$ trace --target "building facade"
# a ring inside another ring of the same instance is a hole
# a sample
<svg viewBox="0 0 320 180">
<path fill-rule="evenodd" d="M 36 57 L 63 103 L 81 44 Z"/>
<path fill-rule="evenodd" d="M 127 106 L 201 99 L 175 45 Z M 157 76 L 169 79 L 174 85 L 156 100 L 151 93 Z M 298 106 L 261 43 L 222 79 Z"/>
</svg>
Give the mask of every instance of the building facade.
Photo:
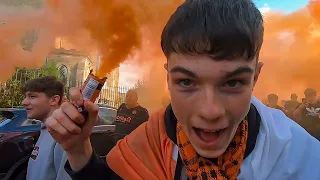
<svg viewBox="0 0 320 180">
<path fill-rule="evenodd" d="M 83 83 L 93 67 L 93 64 L 88 54 L 83 52 L 78 51 L 73 49 L 69 50 L 62 48 L 58 49 L 56 49 L 53 51 L 47 56 L 46 61 L 53 61 L 57 63 L 57 67 L 58 67 L 61 79 L 63 82 L 71 86 L 79 86 Z"/>
</svg>

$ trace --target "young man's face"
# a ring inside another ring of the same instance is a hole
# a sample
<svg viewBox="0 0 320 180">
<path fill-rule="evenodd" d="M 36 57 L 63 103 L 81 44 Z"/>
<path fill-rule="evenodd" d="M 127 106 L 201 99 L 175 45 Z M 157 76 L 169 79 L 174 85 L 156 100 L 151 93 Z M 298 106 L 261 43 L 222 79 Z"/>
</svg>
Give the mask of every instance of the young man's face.
<svg viewBox="0 0 320 180">
<path fill-rule="evenodd" d="M 168 69 L 168 85 L 171 96 L 171 102 L 174 113 L 177 118 L 181 123 L 184 131 L 197 153 L 202 156 L 208 158 L 215 158 L 224 153 L 233 138 L 240 123 L 245 117 L 249 110 L 253 87 L 258 77 L 262 63 L 257 64 L 257 60 L 249 61 L 242 60 L 226 61 L 215 61 L 207 57 L 201 56 L 191 56 L 175 54 L 171 54 L 168 60 L 167 71 Z"/>
<path fill-rule="evenodd" d="M 47 97 L 45 93 L 31 92 L 26 92 L 25 94 L 25 98 L 22 103 L 25 108 L 26 108 L 28 117 L 30 119 L 35 119 L 39 120 L 44 121 L 52 111 L 52 108 L 56 106 L 57 105 L 59 101 L 57 101 L 56 97 L 51 98 Z"/>
</svg>

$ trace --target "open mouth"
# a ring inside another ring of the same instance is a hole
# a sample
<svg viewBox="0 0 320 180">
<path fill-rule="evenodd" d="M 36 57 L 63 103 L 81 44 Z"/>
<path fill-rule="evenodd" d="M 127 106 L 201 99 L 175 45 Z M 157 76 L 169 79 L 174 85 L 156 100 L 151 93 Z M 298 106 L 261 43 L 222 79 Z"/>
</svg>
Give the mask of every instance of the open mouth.
<svg viewBox="0 0 320 180">
<path fill-rule="evenodd" d="M 211 130 L 207 129 L 194 128 L 195 132 L 198 137 L 203 143 L 212 145 L 217 143 L 220 138 L 221 138 L 223 134 L 226 130 L 227 128 Z"/>
</svg>

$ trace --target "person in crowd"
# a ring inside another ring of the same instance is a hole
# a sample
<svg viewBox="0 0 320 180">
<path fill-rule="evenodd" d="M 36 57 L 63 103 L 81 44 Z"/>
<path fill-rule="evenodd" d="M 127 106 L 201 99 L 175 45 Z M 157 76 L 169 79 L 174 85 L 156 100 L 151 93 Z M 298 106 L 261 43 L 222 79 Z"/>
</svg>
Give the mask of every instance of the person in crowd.
<svg viewBox="0 0 320 180">
<path fill-rule="evenodd" d="M 286 100 L 281 100 L 280 107 L 284 107 L 284 106 L 286 102 Z"/>
<path fill-rule="evenodd" d="M 294 109 L 298 108 L 298 107 L 300 104 L 298 100 L 298 97 L 296 93 L 293 93 L 292 95 L 291 93 L 290 100 L 286 101 L 286 103 L 284 107 L 286 109 Z"/>
<path fill-rule="evenodd" d="M 298 101 L 298 97 L 297 94 L 293 93 L 292 95 L 291 93 L 290 100 L 286 101 L 286 102 L 283 107 L 283 109 L 286 115 L 291 118 L 294 119 L 293 114 L 293 112 L 297 109 L 300 104 Z"/>
<path fill-rule="evenodd" d="M 167 59 L 166 65 L 168 89 L 170 93 L 171 103 L 166 110 L 161 110 L 151 116 L 148 121 L 140 126 L 130 134 L 118 142 L 105 158 L 100 158 L 93 150 L 89 137 L 92 127 L 97 119 L 98 107 L 89 101 L 85 101 L 84 105 L 89 114 L 87 120 L 79 114 L 73 104 L 67 103 L 46 120 L 46 124 L 50 125 L 50 132 L 54 139 L 59 142 L 67 154 L 68 160 L 65 168 L 73 179 L 117 180 L 122 179 L 142 179 L 163 180 L 167 179 L 184 180 L 189 179 L 268 180 L 293 179 L 297 180 L 312 179 L 320 179 L 319 163 L 320 159 L 320 143 L 301 127 L 278 110 L 267 107 L 251 95 L 259 76 L 263 63 L 259 61 L 259 55 L 263 40 L 264 28 L 263 18 L 260 11 L 251 0 L 185 0 L 172 15 L 164 28 L 161 38 L 161 47 Z M 81 98 L 79 89 L 71 89 L 70 94 L 71 99 L 81 105 Z M 63 115 L 63 121 L 59 119 Z M 68 132 L 78 132 L 73 134 Z"/>
<path fill-rule="evenodd" d="M 117 111 L 117 115 L 114 123 L 116 126 L 114 137 L 115 141 L 116 142 L 124 137 L 129 134 L 139 126 L 148 120 L 149 116 L 147 109 L 144 108 L 138 104 L 138 95 L 136 91 L 134 90 L 129 90 L 126 94 L 126 98 L 124 103 L 120 105 Z"/>
<path fill-rule="evenodd" d="M 268 104 L 267 106 L 272 108 L 282 110 L 282 107 L 278 105 L 278 101 L 279 97 L 275 94 L 269 94 L 267 97 Z"/>
<path fill-rule="evenodd" d="M 318 139 L 320 142 L 320 102 L 317 98 L 317 91 L 311 88 L 307 88 L 304 92 L 305 98 L 299 107 L 294 111 L 293 116 L 296 121 L 312 135 Z"/>
<path fill-rule="evenodd" d="M 64 169 L 64 165 L 66 161 L 66 158 L 63 150 L 55 141 L 50 135 L 46 126 L 42 124 L 39 138 L 35 145 L 31 155 L 28 164 L 26 180 L 31 180 L 39 179 L 52 180 L 62 180 L 71 179 Z M 62 102 L 67 100 L 63 97 L 64 91 L 64 87 L 63 83 L 53 77 L 47 76 L 28 81 L 22 88 L 22 93 L 26 96 L 22 103 L 26 109 L 28 118 L 31 119 L 35 119 L 39 120 L 44 123 L 48 117 L 52 115 L 55 110 L 59 108 Z"/>
</svg>

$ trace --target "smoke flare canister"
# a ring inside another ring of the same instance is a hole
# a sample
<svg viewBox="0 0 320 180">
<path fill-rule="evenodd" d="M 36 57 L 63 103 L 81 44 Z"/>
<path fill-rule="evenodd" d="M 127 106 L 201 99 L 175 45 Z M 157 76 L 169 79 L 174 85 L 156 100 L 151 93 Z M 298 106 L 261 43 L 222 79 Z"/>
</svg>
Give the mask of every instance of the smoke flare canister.
<svg viewBox="0 0 320 180">
<path fill-rule="evenodd" d="M 84 100 L 89 100 L 94 103 L 99 95 L 103 86 L 104 86 L 105 82 L 108 79 L 105 77 L 101 79 L 96 76 L 90 70 L 90 73 L 85 81 L 83 86 L 81 89 L 81 90 L 83 97 Z M 78 106 L 78 110 L 86 119 L 88 115 L 88 113 L 84 108 L 84 106 L 80 106 L 79 108 Z"/>
</svg>

